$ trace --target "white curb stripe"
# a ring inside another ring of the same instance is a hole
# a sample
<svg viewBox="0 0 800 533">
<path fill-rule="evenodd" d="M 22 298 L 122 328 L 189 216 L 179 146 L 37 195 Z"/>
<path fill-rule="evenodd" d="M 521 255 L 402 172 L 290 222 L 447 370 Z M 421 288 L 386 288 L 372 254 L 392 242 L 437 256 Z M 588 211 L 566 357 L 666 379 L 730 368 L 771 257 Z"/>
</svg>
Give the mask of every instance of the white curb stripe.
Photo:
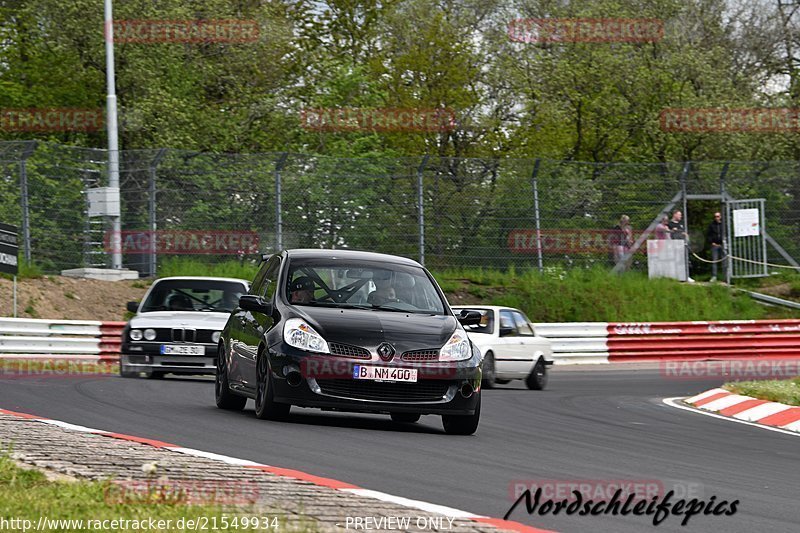
<svg viewBox="0 0 800 533">
<path fill-rule="evenodd" d="M 410 507 L 429 512 L 441 514 L 453 518 L 462 518 L 464 519 L 485 518 L 482 516 L 474 514 L 448 507 L 421 501 L 409 499 L 377 491 L 366 489 L 356 488 L 354 489 L 340 489 L 344 492 L 348 492 L 357 495 L 371 498 L 386 502 L 395 503 L 406 507 Z"/>
<path fill-rule="evenodd" d="M 790 409 L 790 406 L 773 402 L 762 404 L 733 415 L 736 418 L 751 421 L 757 421 L 773 414 Z"/>
<path fill-rule="evenodd" d="M 715 388 L 692 397 L 685 400 L 688 403 L 693 403 L 722 392 L 730 392 L 720 388 Z"/>
<path fill-rule="evenodd" d="M 227 464 L 241 466 L 268 466 L 253 461 L 241 459 L 205 451 L 182 447 L 166 447 L 166 449 L 176 452 L 192 456 L 210 459 L 223 462 Z"/>
<path fill-rule="evenodd" d="M 782 428 L 792 431 L 800 432 L 800 420 L 799 420 L 786 425 L 782 426 Z"/>
<path fill-rule="evenodd" d="M 110 432 L 95 429 L 79 425 L 69 423 L 57 420 L 47 419 L 36 419 L 39 421 L 51 425 L 60 427 L 65 429 L 77 431 L 86 433 L 99 434 L 107 434 Z"/>
<path fill-rule="evenodd" d="M 750 426 L 762 429 L 776 432 L 797 437 L 800 437 L 800 433 L 795 432 L 800 430 L 800 425 L 793 431 L 772 426 L 764 425 L 746 421 L 740 420 L 715 413 L 707 412 L 695 407 L 681 404 L 685 399 L 680 397 L 675 397 L 662 399 L 662 403 L 668 406 L 687 411 L 697 414 L 716 418 Z M 782 428 L 788 428 L 787 425 Z M 798 423 L 793 423 L 793 425 Z"/>
<path fill-rule="evenodd" d="M 698 406 L 701 409 L 711 411 L 720 411 L 725 408 L 733 406 L 744 401 L 752 399 L 746 396 L 731 394 L 731 395 L 718 399 L 704 405 Z"/>
</svg>

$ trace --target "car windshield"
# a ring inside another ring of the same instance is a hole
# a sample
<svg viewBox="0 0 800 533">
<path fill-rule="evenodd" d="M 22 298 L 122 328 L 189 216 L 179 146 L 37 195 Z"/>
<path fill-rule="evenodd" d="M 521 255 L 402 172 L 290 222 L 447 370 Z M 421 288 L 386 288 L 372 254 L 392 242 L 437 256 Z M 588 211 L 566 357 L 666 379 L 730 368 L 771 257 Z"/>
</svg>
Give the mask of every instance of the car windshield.
<svg viewBox="0 0 800 533">
<path fill-rule="evenodd" d="M 462 311 L 474 311 L 481 314 L 481 320 L 479 324 L 469 325 L 464 326 L 464 327 L 468 333 L 479 333 L 492 334 L 494 331 L 494 311 L 490 309 L 472 308 L 461 308 L 454 310 L 457 314 Z"/>
<path fill-rule="evenodd" d="M 236 308 L 240 296 L 246 293 L 246 288 L 243 284 L 229 281 L 213 280 L 166 280 L 157 282 L 150 292 L 142 307 L 140 312 L 165 311 L 229 312 Z"/>
<path fill-rule="evenodd" d="M 387 263 L 349 263 L 338 260 L 324 259 L 292 259 L 285 294 L 290 304 L 299 305 L 370 309 L 383 311 L 434 314 L 440 315 L 445 313 L 445 304 L 424 269 L 415 266 Z"/>
</svg>

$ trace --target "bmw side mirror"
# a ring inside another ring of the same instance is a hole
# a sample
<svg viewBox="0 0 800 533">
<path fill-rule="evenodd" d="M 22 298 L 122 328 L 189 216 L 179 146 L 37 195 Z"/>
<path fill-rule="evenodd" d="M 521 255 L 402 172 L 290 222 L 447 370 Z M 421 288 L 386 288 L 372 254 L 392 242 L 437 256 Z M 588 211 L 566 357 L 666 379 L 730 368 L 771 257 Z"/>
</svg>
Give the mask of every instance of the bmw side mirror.
<svg viewBox="0 0 800 533">
<path fill-rule="evenodd" d="M 272 315 L 273 308 L 271 303 L 264 301 L 261 297 L 254 295 L 242 295 L 239 299 L 239 307 L 244 310 L 261 313 L 268 315 Z"/>
<path fill-rule="evenodd" d="M 127 311 L 134 313 L 137 313 L 139 305 L 139 302 L 133 301 L 128 301 L 126 305 Z"/>
<path fill-rule="evenodd" d="M 480 312 L 476 311 L 466 310 L 462 310 L 457 317 L 458 321 L 464 326 L 479 325 L 481 321 L 482 316 Z"/>
</svg>

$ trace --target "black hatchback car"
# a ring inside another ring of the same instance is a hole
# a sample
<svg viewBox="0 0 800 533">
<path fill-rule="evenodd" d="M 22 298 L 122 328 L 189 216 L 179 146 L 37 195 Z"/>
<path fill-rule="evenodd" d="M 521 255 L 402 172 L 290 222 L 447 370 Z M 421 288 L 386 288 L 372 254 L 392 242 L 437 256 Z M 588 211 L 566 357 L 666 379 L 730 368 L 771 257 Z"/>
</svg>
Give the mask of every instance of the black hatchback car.
<svg viewBox="0 0 800 533">
<path fill-rule="evenodd" d="M 414 423 L 424 414 L 441 415 L 446 433 L 471 434 L 476 431 L 480 416 L 481 352 L 469 339 L 462 325 L 477 323 L 481 316 L 471 311 L 455 316 L 431 274 L 416 261 L 391 255 L 345 250 L 290 250 L 273 256 L 263 263 L 247 295 L 243 295 L 224 328 L 219 341 L 215 390 L 217 407 L 241 411 L 249 398 L 254 399 L 257 418 L 278 419 L 287 416 L 292 405 L 353 412 L 388 413 L 397 422 Z"/>
</svg>

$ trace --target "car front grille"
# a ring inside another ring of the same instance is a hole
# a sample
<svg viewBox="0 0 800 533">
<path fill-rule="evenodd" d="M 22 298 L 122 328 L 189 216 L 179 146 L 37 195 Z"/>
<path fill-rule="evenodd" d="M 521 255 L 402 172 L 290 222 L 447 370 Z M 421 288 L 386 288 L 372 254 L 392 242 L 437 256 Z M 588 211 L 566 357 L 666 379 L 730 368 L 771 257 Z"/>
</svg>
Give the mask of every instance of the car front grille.
<svg viewBox="0 0 800 533">
<path fill-rule="evenodd" d="M 439 349 L 428 349 L 426 350 L 420 350 L 404 352 L 400 358 L 404 361 L 414 362 L 421 361 L 434 361 L 438 360 L 439 354 Z"/>
<path fill-rule="evenodd" d="M 371 359 L 371 353 L 366 349 L 361 347 L 338 343 L 329 343 L 329 348 L 332 355 L 362 359 Z"/>
<path fill-rule="evenodd" d="M 152 341 L 142 340 L 146 342 L 170 343 L 175 342 L 200 343 L 213 344 L 212 337 L 215 330 L 203 329 L 163 328 L 156 328 L 156 338 Z M 147 328 L 139 328 L 143 331 Z"/>
<path fill-rule="evenodd" d="M 364 380 L 340 379 L 322 379 L 317 381 L 322 393 L 329 395 L 360 400 L 367 400 L 389 402 L 435 402 L 443 400 L 449 390 L 449 382 L 440 380 L 424 380 L 416 383 L 386 382 L 379 382 Z"/>
</svg>

